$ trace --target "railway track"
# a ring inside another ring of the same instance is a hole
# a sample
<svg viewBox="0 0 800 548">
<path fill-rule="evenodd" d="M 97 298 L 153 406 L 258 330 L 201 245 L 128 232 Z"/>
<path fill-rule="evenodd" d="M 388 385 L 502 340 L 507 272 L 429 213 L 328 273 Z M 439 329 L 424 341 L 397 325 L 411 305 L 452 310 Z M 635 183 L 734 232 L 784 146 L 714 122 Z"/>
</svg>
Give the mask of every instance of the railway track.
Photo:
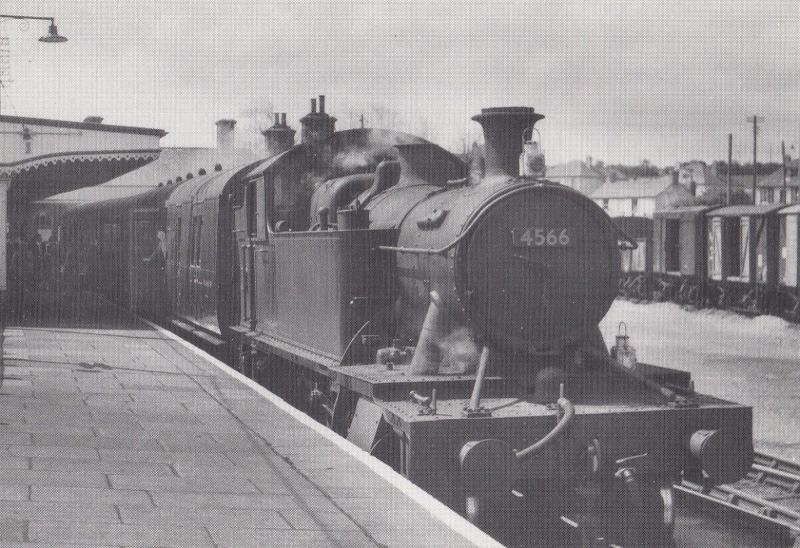
<svg viewBox="0 0 800 548">
<path fill-rule="evenodd" d="M 787 529 L 792 536 L 800 536 L 800 464 L 758 452 L 754 456 L 754 464 L 746 477 L 736 483 L 711 487 L 705 487 L 699 484 L 685 480 L 674 486 L 678 492 L 710 504 L 721 506 L 744 513 L 759 519 Z"/>
</svg>

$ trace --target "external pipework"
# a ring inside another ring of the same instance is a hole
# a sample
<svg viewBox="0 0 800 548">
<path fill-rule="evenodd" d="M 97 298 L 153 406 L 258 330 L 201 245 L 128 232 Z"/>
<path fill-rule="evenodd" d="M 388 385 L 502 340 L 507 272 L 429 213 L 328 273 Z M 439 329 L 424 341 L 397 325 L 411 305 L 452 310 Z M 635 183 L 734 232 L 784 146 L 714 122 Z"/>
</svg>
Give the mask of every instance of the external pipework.
<svg viewBox="0 0 800 548">
<path fill-rule="evenodd" d="M 437 374 L 440 361 L 440 351 L 438 343 L 443 337 L 442 327 L 443 315 L 442 308 L 444 303 L 437 291 L 430 291 L 430 304 L 426 314 L 411 364 L 410 370 L 413 375 Z"/>
<path fill-rule="evenodd" d="M 469 404 L 464 410 L 464 415 L 469 417 L 476 416 L 490 416 L 491 412 L 481 407 L 480 402 L 486 371 L 488 364 L 490 352 L 488 347 L 484 346 L 481 353 L 475 381 Z"/>
<path fill-rule="evenodd" d="M 562 395 L 557 401 L 559 419 L 556 425 L 551 431 L 538 441 L 523 450 L 515 451 L 515 456 L 518 461 L 523 461 L 539 453 L 553 442 L 557 438 L 562 434 L 571 423 L 575 415 L 575 408 L 571 401 Z"/>
<path fill-rule="evenodd" d="M 401 172 L 401 163 L 396 160 L 384 160 L 379 163 L 375 171 L 373 183 L 369 189 L 360 197 L 361 205 L 366 205 L 372 197 L 397 184 L 400 178 Z"/>
</svg>

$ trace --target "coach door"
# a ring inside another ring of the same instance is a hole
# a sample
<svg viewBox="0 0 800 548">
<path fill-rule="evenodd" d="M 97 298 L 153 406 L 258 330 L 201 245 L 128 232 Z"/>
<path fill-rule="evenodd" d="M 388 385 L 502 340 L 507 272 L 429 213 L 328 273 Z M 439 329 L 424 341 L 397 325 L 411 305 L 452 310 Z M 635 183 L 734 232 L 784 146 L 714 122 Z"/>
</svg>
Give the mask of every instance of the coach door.
<svg viewBox="0 0 800 548">
<path fill-rule="evenodd" d="M 237 241 L 241 277 L 240 290 L 241 313 L 242 321 L 252 330 L 255 326 L 255 253 L 254 240 L 256 236 L 256 211 L 256 180 L 247 181 L 245 188 L 244 203 L 245 211 L 243 237 Z"/>
<path fill-rule="evenodd" d="M 158 233 L 158 221 L 159 211 L 155 209 L 135 209 L 130 212 L 129 267 L 130 271 L 129 284 L 129 308 L 135 312 L 151 312 L 157 297 L 157 289 L 162 282 L 164 261 L 162 234 Z"/>
</svg>

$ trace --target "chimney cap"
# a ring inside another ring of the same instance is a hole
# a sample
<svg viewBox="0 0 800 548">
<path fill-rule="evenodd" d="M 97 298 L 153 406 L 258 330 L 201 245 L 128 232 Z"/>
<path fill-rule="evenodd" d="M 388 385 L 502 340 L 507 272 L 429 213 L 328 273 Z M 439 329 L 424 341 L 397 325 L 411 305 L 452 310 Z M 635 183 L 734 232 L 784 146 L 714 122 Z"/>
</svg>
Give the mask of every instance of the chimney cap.
<svg viewBox="0 0 800 548">
<path fill-rule="evenodd" d="M 529 116 L 533 123 L 545 118 L 544 115 L 536 113 L 534 108 L 530 107 L 492 107 L 481 109 L 481 113 L 472 117 L 472 120 L 479 122 L 491 118 L 503 116 L 512 116 L 516 117 L 521 116 Z"/>
<path fill-rule="evenodd" d="M 236 119 L 221 119 L 217 121 L 214 123 L 218 126 L 229 126 L 232 128 L 234 127 L 236 123 Z"/>
</svg>

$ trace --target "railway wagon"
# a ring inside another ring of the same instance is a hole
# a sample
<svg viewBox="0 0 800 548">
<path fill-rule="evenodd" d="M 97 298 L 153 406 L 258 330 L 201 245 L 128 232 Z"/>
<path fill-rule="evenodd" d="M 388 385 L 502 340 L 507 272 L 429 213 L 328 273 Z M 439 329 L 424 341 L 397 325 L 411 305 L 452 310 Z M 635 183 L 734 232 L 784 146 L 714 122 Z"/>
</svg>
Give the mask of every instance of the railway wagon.
<svg viewBox="0 0 800 548">
<path fill-rule="evenodd" d="M 781 209 L 778 213 L 780 221 L 779 252 L 779 272 L 778 281 L 779 307 L 777 312 L 788 320 L 795 322 L 800 321 L 800 284 L 798 284 L 798 272 L 800 272 L 800 253 L 798 253 L 798 244 L 800 244 L 800 205 L 795 204 Z"/>
<path fill-rule="evenodd" d="M 778 212 L 784 205 L 764 204 L 760 205 L 736 205 L 717 208 L 706 213 L 706 242 L 707 248 L 706 297 L 711 304 L 747 314 L 775 313 L 779 310 L 778 290 L 780 222 Z"/>
<path fill-rule="evenodd" d="M 614 217 L 613 221 L 617 226 L 635 246 L 623 240 L 620 250 L 621 259 L 620 296 L 637 301 L 650 300 L 652 296 L 653 260 L 653 220 L 645 217 Z"/>
<path fill-rule="evenodd" d="M 682 304 L 687 304 L 700 307 L 706 305 L 706 290 L 707 247 L 705 242 L 707 234 L 706 221 L 708 213 L 714 210 L 716 206 L 699 206 L 683 206 L 656 211 L 653 220 L 653 273 L 654 295 L 655 300 L 669 300 Z"/>
<path fill-rule="evenodd" d="M 89 291 L 97 293 L 128 310 L 153 318 L 161 318 L 167 312 L 164 281 L 164 201 L 179 185 L 166 185 L 133 196 L 84 204 L 67 210 L 62 219 L 61 242 L 64 264 L 65 286 L 74 291 Z"/>
</svg>

